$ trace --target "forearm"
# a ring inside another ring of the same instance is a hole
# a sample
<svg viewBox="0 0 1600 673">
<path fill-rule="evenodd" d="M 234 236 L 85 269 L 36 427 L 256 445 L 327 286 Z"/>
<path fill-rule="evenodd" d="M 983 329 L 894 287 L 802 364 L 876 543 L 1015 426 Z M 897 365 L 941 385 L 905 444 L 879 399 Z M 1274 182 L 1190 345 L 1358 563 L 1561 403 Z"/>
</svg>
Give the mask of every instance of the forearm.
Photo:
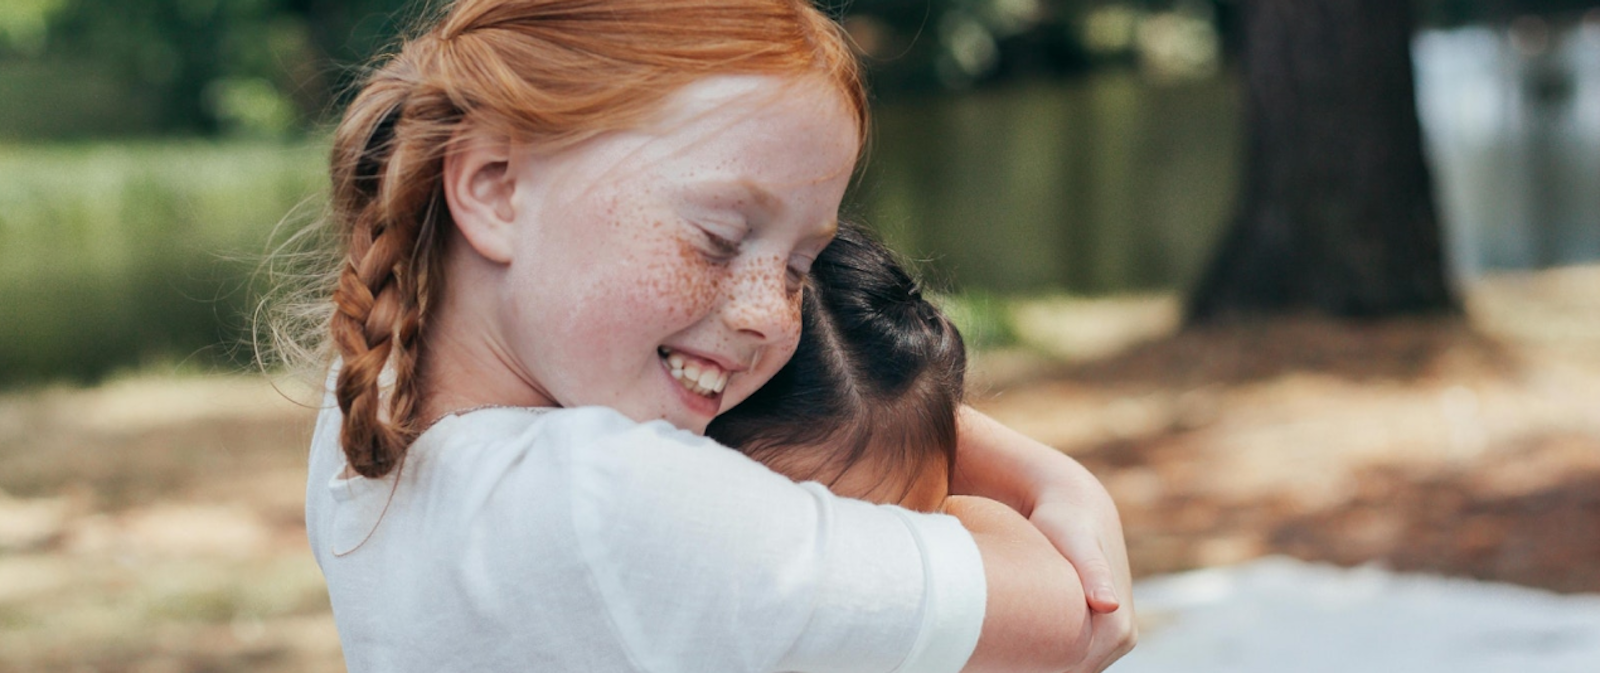
<svg viewBox="0 0 1600 673">
<path fill-rule="evenodd" d="M 1040 494 L 1075 493 L 1083 497 L 1097 499 L 1102 496 L 1109 499 L 1100 483 L 1077 461 L 1054 449 L 1024 435 L 967 406 L 962 406 L 958 419 L 958 441 L 956 469 L 951 482 L 952 493 L 981 496 L 1005 503 L 1026 517 L 1031 516 Z"/>
<path fill-rule="evenodd" d="M 1060 452 L 1012 430 L 970 408 L 961 409 L 956 470 L 952 485 L 953 492 L 992 497 L 1012 507 L 1043 533 L 1080 576 L 1089 607 L 1093 612 L 1089 627 L 1094 632 L 1090 654 L 1074 671 L 1098 672 L 1129 650 L 1138 639 L 1130 604 L 1131 582 L 1126 545 L 1116 507 L 1105 487 L 1079 463 Z"/>
<path fill-rule="evenodd" d="M 945 512 L 958 518 L 972 534 L 983 560 L 987 587 L 986 612 L 978 644 L 964 671 L 1059 671 L 1071 669 L 1088 654 L 1092 638 L 1091 621 L 1078 574 L 1037 529 L 1006 505 L 982 498 L 957 496 L 947 499 Z"/>
</svg>

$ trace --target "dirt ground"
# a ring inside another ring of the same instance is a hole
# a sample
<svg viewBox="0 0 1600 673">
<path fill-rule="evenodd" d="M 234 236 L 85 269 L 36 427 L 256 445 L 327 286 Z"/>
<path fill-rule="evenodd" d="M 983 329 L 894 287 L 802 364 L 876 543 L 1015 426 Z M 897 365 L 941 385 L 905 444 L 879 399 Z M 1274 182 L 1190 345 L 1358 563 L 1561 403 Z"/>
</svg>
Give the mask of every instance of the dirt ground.
<svg viewBox="0 0 1600 673">
<path fill-rule="evenodd" d="M 1468 295 L 1469 319 L 1357 325 L 1302 319 L 1227 330 L 1163 335 L 1114 353 L 1067 363 L 1042 361 L 1034 354 L 990 354 L 990 393 L 978 400 L 990 413 L 1078 458 L 1103 480 L 1119 503 L 1137 576 L 1235 562 L 1272 552 L 1348 565 L 1377 561 L 1398 569 L 1511 582 L 1565 592 L 1600 592 L 1600 268 L 1573 268 L 1533 275 L 1494 278 L 1474 285 Z M 1123 322 L 1127 332 L 1157 331 L 1176 318 L 1170 299 L 1098 306 L 1100 324 Z M 1054 333 L 1071 333 L 1070 311 L 1058 311 Z"/>
<path fill-rule="evenodd" d="M 1272 552 L 1350 565 L 1377 561 L 1396 568 L 1499 580 L 1569 592 L 1600 592 L 1600 266 L 1488 279 L 1469 288 L 1469 319 L 1354 325 L 1303 318 L 1228 330 L 1174 334 L 1176 307 L 1170 298 L 1023 301 L 1014 311 L 1024 347 L 976 356 L 974 401 L 992 414 L 1080 459 L 1104 480 L 1122 508 L 1135 573 L 1141 575 L 1236 562 Z M 53 388 L 0 395 L 0 673 L 15 671 L 337 671 L 343 668 L 319 573 L 305 543 L 302 519 L 304 452 L 313 412 L 285 401 L 263 379 L 246 377 L 162 378 L 139 376 L 88 389 Z"/>
</svg>

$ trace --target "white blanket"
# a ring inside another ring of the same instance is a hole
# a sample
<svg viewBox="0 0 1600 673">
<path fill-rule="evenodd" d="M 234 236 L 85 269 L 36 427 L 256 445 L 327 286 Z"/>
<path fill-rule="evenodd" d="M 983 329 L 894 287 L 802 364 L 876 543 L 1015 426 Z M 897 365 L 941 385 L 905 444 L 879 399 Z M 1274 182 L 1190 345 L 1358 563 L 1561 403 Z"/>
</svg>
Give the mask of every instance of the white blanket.
<svg viewBox="0 0 1600 673">
<path fill-rule="evenodd" d="M 1111 673 L 1600 673 L 1600 595 L 1561 595 L 1520 586 L 1397 573 L 1375 567 L 1343 569 L 1275 556 L 1236 567 L 1208 569 L 1141 581 L 1134 592 L 1141 625 L 1141 642 L 1134 652 L 1110 669 Z"/>
</svg>

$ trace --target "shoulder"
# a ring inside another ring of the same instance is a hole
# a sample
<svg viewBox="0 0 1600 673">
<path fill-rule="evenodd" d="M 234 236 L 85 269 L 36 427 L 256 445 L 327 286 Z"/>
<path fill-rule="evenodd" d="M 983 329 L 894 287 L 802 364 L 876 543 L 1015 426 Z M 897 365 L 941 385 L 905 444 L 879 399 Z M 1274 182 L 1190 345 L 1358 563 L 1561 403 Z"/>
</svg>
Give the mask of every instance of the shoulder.
<svg viewBox="0 0 1600 673">
<path fill-rule="evenodd" d="M 664 421 L 638 422 L 608 407 L 591 406 L 574 408 L 492 408 L 443 419 L 419 438 L 412 449 L 421 454 L 447 454 L 453 458 L 484 451 L 515 454 L 533 451 L 549 457 L 571 454 L 600 459 L 618 452 L 653 457 L 733 459 L 743 462 L 753 462 L 709 439 L 677 428 Z"/>
<path fill-rule="evenodd" d="M 512 485 L 535 487 L 535 482 L 559 481 L 568 498 L 625 507 L 682 506 L 687 501 L 747 501 L 797 489 L 791 481 L 738 452 L 662 421 L 638 422 L 608 407 L 582 407 L 563 409 L 487 409 L 445 418 L 419 438 L 407 460 L 409 468 L 432 479 L 480 481 L 499 489 Z M 547 492 L 548 483 L 533 492 Z"/>
<path fill-rule="evenodd" d="M 656 441 L 684 444 L 716 444 L 710 440 L 677 428 L 663 421 L 638 422 L 609 407 L 588 406 L 572 408 L 494 407 L 444 417 L 424 433 L 417 442 L 420 446 L 522 443 L 537 439 L 554 440 L 600 440 L 613 437 L 651 438 Z"/>
</svg>

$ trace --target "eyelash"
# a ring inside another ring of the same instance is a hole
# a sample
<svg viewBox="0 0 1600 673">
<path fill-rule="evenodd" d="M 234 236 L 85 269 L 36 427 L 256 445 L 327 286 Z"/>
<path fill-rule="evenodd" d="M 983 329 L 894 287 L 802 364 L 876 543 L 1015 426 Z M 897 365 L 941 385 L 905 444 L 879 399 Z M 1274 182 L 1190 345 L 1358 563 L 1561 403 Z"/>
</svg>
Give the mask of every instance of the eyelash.
<svg viewBox="0 0 1600 673">
<path fill-rule="evenodd" d="M 739 250 L 739 244 L 732 240 L 707 230 L 701 229 L 711 249 L 711 257 L 720 261 L 725 261 L 735 256 Z"/>
<path fill-rule="evenodd" d="M 704 236 L 710 249 L 708 257 L 717 262 L 725 262 L 730 260 L 738 254 L 740 247 L 739 243 L 702 227 L 700 231 Z M 808 270 L 799 269 L 792 265 L 786 267 L 787 288 L 792 292 L 797 292 L 805 285 L 809 275 Z"/>
<path fill-rule="evenodd" d="M 805 286 L 810 275 L 809 270 L 798 268 L 793 265 L 786 266 L 788 286 L 791 291 L 797 291 Z"/>
</svg>

